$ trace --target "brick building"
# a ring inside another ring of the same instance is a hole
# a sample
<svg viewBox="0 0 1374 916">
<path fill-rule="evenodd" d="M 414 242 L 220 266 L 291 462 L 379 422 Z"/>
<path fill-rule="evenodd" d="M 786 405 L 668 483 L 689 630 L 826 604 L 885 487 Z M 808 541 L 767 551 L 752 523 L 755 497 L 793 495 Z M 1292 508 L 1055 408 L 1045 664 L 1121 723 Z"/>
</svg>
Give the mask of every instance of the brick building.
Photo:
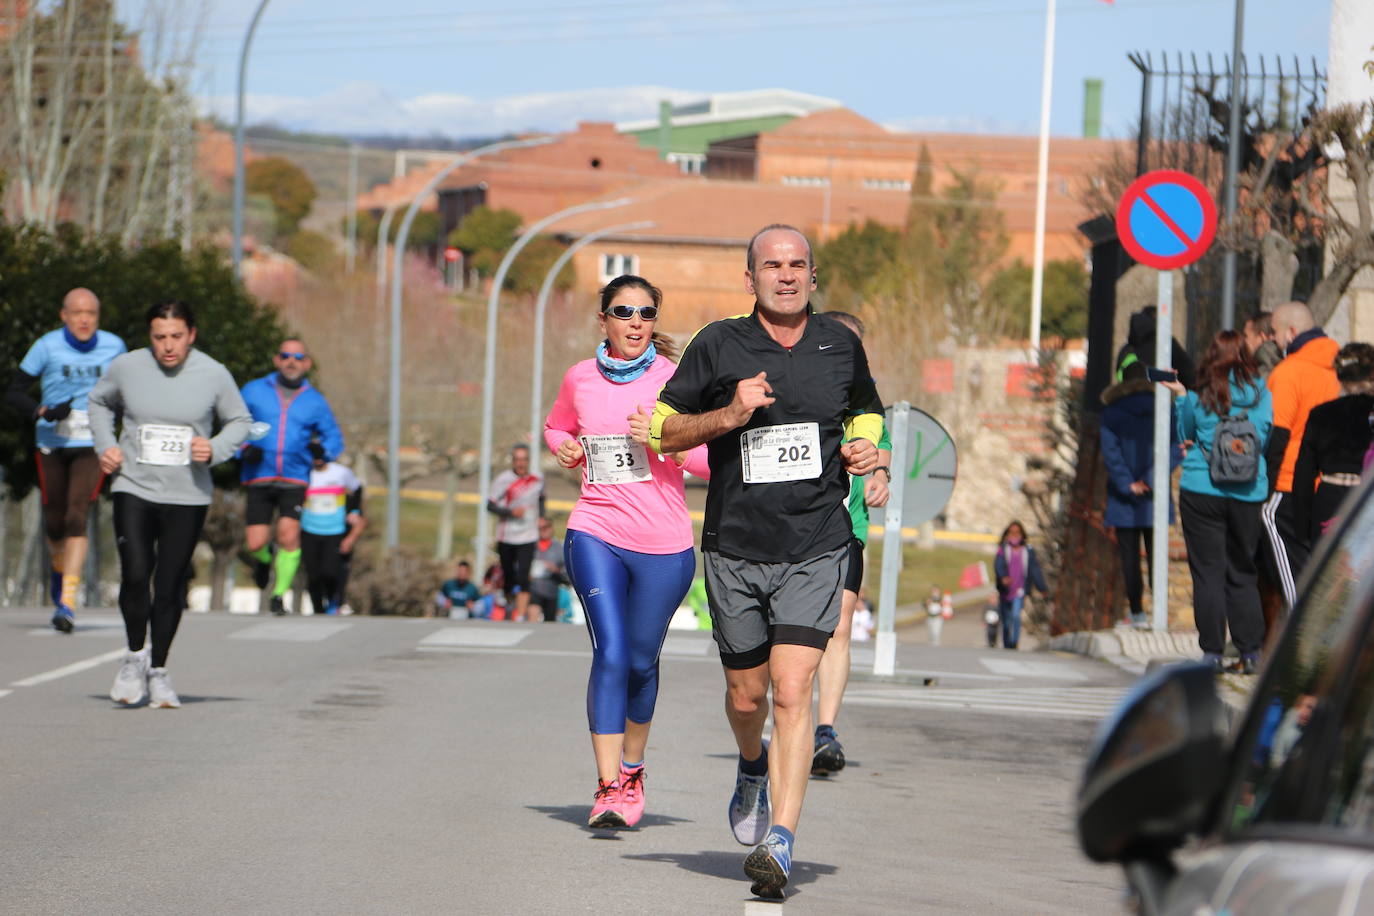
<svg viewBox="0 0 1374 916">
<path fill-rule="evenodd" d="M 585 122 L 547 145 L 505 151 L 475 161 L 455 171 L 441 183 L 438 193 L 438 205 L 445 237 L 470 212 L 480 206 L 513 210 L 521 216 L 526 225 L 567 207 L 617 193 L 650 180 L 690 180 L 673 164 L 660 159 L 657 151 L 641 146 L 634 138 L 618 133 L 611 123 Z"/>
</svg>

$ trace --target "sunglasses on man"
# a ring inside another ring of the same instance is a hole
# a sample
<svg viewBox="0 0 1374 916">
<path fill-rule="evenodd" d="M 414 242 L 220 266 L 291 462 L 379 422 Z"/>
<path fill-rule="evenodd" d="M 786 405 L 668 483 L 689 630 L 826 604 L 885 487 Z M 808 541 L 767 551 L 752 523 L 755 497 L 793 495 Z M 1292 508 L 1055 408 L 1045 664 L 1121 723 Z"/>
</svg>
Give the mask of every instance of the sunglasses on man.
<svg viewBox="0 0 1374 916">
<path fill-rule="evenodd" d="M 303 361 L 308 358 L 308 354 L 301 352 L 297 352 L 279 351 L 278 357 L 285 360 L 290 360 Z"/>
<path fill-rule="evenodd" d="M 623 320 L 630 320 L 638 312 L 642 319 L 648 321 L 656 320 L 659 310 L 658 306 L 650 305 L 636 307 L 624 304 L 617 304 L 609 307 L 602 313 Z"/>
</svg>

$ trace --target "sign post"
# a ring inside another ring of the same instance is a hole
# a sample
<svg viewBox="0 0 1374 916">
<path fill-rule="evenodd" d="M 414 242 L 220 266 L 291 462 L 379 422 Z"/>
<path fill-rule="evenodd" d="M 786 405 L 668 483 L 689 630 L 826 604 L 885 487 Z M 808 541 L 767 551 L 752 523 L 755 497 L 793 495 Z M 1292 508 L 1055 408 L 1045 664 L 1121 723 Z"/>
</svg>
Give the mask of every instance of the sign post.
<svg viewBox="0 0 1374 916">
<path fill-rule="evenodd" d="M 934 418 L 904 401 L 898 401 L 888 410 L 887 425 L 892 444 L 890 493 L 887 507 L 882 510 L 883 551 L 873 673 L 877 675 L 892 675 L 895 671 L 895 611 L 903 548 L 903 527 L 922 524 L 940 514 L 951 496 L 957 472 L 957 456 L 952 437 Z"/>
<path fill-rule="evenodd" d="M 1137 261 L 1158 270 L 1155 367 L 1169 369 L 1172 361 L 1173 293 L 1173 270 L 1195 262 L 1205 254 L 1214 239 L 1217 225 L 1216 205 L 1206 187 L 1190 174 L 1173 170 L 1156 170 L 1140 177 L 1128 187 L 1121 199 L 1116 216 L 1117 233 L 1124 248 Z M 1171 395 L 1166 388 L 1155 387 L 1153 436 L 1152 517 L 1152 630 L 1165 631 L 1168 627 L 1168 513 L 1170 485 L 1170 454 Z"/>
</svg>

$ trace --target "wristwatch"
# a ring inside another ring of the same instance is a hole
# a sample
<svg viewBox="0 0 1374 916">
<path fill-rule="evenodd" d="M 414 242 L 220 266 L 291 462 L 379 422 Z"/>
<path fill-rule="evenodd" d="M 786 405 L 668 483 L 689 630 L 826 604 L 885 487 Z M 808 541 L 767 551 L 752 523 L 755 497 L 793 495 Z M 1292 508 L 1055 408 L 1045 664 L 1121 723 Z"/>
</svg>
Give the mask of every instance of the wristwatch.
<svg viewBox="0 0 1374 916">
<path fill-rule="evenodd" d="M 880 465 L 875 467 L 872 473 L 876 473 L 878 471 L 883 471 L 888 478 L 889 483 L 892 478 L 891 472 L 889 466 L 884 465 Z"/>
</svg>

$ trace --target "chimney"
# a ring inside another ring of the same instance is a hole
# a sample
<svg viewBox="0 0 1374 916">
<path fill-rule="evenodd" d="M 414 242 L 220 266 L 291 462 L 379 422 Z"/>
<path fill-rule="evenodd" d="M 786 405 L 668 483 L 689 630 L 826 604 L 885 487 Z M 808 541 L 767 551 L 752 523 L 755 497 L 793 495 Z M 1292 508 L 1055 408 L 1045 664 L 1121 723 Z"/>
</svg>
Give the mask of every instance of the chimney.
<svg viewBox="0 0 1374 916">
<path fill-rule="evenodd" d="M 662 100 L 659 105 L 658 148 L 660 159 L 666 159 L 671 147 L 672 108 L 671 103 L 666 100 Z"/>
<path fill-rule="evenodd" d="M 1084 78 L 1083 126 L 1083 137 L 1094 139 L 1099 138 L 1101 134 L 1101 127 L 1103 88 L 1103 80 L 1099 78 Z"/>
</svg>

